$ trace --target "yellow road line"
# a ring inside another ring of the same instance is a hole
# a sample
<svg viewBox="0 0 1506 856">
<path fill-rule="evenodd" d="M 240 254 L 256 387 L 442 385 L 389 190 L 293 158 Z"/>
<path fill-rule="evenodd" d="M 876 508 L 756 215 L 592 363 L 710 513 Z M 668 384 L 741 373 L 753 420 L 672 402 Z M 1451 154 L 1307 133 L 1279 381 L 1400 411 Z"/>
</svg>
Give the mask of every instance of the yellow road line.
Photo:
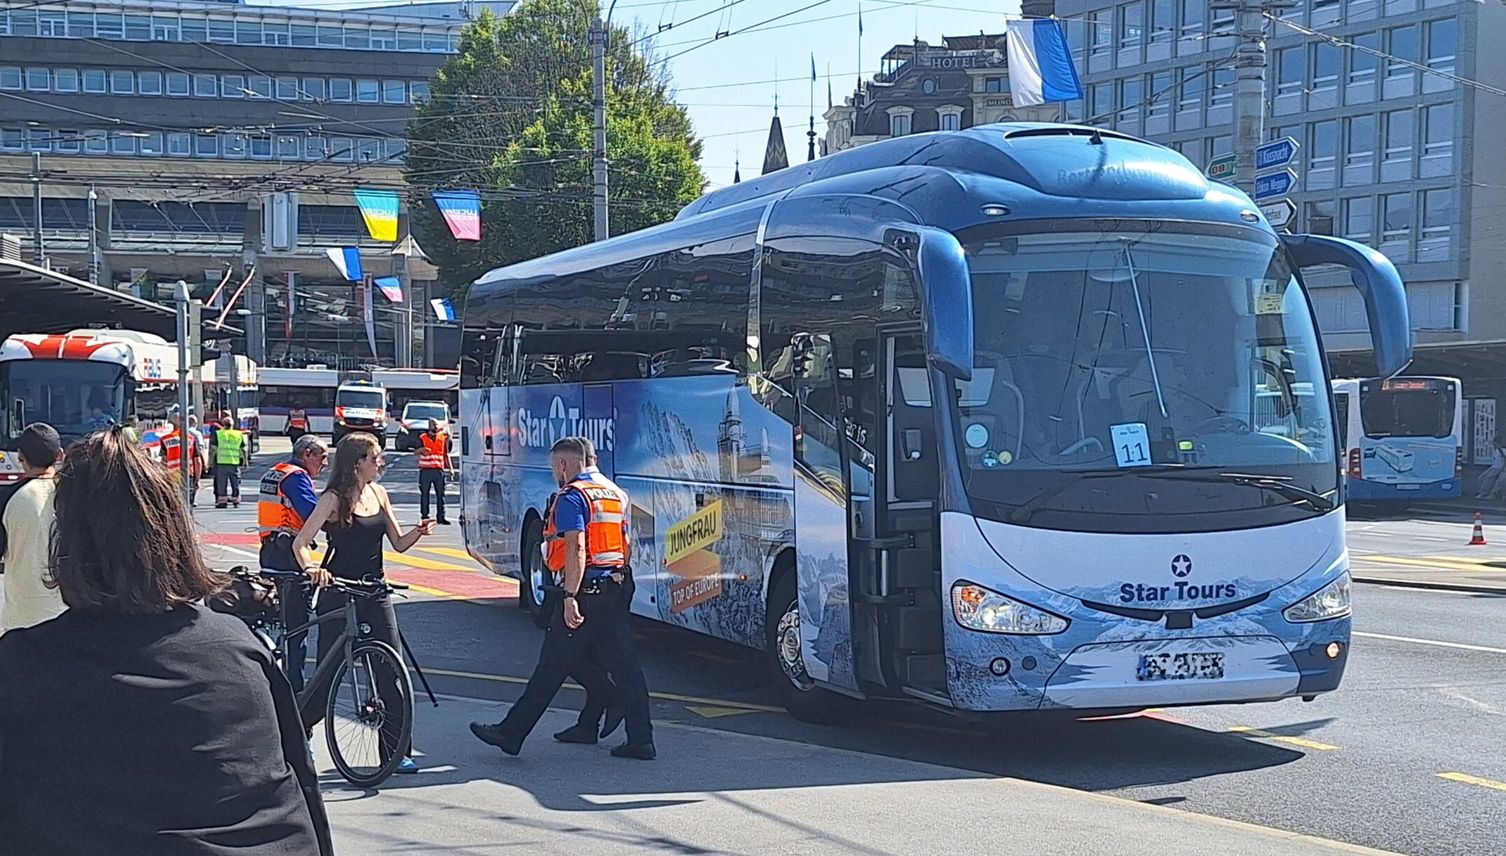
<svg viewBox="0 0 1506 856">
<path fill-rule="evenodd" d="M 1370 555 L 1362 558 L 1357 564 L 1369 563 L 1392 564 L 1430 568 L 1444 568 L 1477 572 L 1493 572 L 1503 570 L 1484 563 L 1498 560 L 1474 560 L 1450 557 L 1427 557 L 1422 559 L 1380 555 Z"/>
<path fill-rule="evenodd" d="M 472 600 L 473 598 L 466 596 L 433 588 L 408 583 L 404 583 L 409 590 L 420 593 L 444 599 L 455 600 Z"/>
<path fill-rule="evenodd" d="M 1233 726 L 1226 731 L 1243 736 L 1275 741 L 1284 743 L 1315 751 L 1334 751 L 1340 748 L 1337 746 L 1303 738 L 1282 735 L 1246 726 Z"/>
<path fill-rule="evenodd" d="M 459 565 L 452 562 L 443 562 L 412 555 L 412 553 L 403 554 L 390 551 L 385 551 L 384 556 L 386 561 L 397 565 L 430 570 L 478 573 L 482 570 L 475 565 L 467 566 Z"/>
<path fill-rule="evenodd" d="M 742 702 L 658 692 L 650 692 L 651 698 L 684 703 L 736 709 L 745 712 L 760 712 L 783 713 L 783 708 Z M 512 676 L 433 668 L 428 668 L 424 671 L 429 674 L 478 680 L 490 682 L 520 685 L 527 684 L 528 678 Z M 566 682 L 565 686 L 577 689 L 584 689 L 572 682 Z"/>
<path fill-rule="evenodd" d="M 425 546 L 413 548 L 421 551 L 437 555 L 460 559 L 469 562 L 475 562 L 474 558 L 463 549 L 458 548 L 436 547 Z"/>
<path fill-rule="evenodd" d="M 1445 772 L 1436 774 L 1440 778 L 1448 780 L 1500 791 L 1506 791 L 1506 782 L 1497 781 L 1458 772 Z"/>
</svg>

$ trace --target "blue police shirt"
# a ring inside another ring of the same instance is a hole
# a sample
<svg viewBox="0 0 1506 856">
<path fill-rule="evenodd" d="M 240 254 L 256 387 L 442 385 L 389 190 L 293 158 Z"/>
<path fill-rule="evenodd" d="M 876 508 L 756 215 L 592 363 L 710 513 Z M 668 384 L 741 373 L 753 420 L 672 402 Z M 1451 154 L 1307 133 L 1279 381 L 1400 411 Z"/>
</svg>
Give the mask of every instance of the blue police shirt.
<svg viewBox="0 0 1506 856">
<path fill-rule="evenodd" d="M 292 462 L 297 469 L 285 477 L 281 483 L 282 491 L 298 515 L 305 520 L 311 517 L 317 504 L 317 498 L 311 477 L 297 462 Z"/>
<path fill-rule="evenodd" d="M 571 490 L 562 492 L 557 498 L 554 505 L 554 520 L 556 532 L 585 531 L 589 517 L 589 505 L 584 496 L 578 491 Z M 585 480 L 605 484 L 606 480 L 597 467 L 586 467 L 572 482 Z M 588 568 L 584 577 L 588 580 L 606 578 L 616 569 Z"/>
</svg>

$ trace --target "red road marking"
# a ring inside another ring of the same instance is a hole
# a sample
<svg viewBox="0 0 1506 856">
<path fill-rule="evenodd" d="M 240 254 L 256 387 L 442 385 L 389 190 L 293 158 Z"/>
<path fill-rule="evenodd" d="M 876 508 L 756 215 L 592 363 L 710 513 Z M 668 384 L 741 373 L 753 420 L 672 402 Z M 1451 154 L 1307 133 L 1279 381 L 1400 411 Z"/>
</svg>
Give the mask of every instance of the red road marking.
<svg viewBox="0 0 1506 856">
<path fill-rule="evenodd" d="M 228 533 L 210 532 L 200 532 L 199 535 L 203 543 L 224 546 L 259 546 L 259 537 L 257 533 L 251 532 Z"/>
<path fill-rule="evenodd" d="M 493 576 L 482 573 L 467 573 L 451 571 L 441 571 L 388 565 L 387 574 L 396 581 L 442 592 L 453 596 L 471 600 L 482 600 L 516 598 L 518 591 L 518 581 Z"/>
</svg>

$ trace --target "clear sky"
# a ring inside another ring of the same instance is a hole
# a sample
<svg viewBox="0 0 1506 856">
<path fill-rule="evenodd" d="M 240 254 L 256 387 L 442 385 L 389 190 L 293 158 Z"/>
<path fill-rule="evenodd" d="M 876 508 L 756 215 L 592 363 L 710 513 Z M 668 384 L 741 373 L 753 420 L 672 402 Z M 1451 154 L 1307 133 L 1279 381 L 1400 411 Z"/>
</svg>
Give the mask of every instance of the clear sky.
<svg viewBox="0 0 1506 856">
<path fill-rule="evenodd" d="M 866 78 L 878 70 L 880 57 L 890 47 L 920 38 L 936 45 L 943 36 L 1003 31 L 1005 15 L 1018 15 L 1020 0 L 618 0 L 612 21 L 646 33 L 666 28 L 654 39 L 654 54 L 668 62 L 680 102 L 688 106 L 698 134 L 705 140 L 703 167 L 712 189 L 731 183 L 734 166 L 740 159 L 744 178 L 759 174 L 776 93 L 791 162 L 805 159 L 811 100 L 810 70 L 813 53 L 818 77 L 815 87 L 816 132 L 823 138 L 828 76 L 835 103 L 853 92 L 860 72 Z M 339 8 L 358 5 L 350 0 L 251 0 L 252 4 Z M 860 53 L 858 22 L 860 6 L 863 26 Z M 719 31 L 729 35 L 712 40 Z"/>
</svg>

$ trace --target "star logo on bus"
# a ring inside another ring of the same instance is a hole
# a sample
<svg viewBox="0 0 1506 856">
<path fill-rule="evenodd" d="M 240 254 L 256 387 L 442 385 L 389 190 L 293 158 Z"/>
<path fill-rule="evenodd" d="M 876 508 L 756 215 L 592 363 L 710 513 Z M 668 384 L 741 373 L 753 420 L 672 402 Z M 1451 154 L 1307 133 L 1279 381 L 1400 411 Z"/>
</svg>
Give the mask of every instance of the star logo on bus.
<svg viewBox="0 0 1506 856">
<path fill-rule="evenodd" d="M 1191 573 L 1192 567 L 1192 561 L 1189 556 L 1182 554 L 1178 554 L 1171 560 L 1171 570 L 1174 576 L 1181 578 L 1187 577 Z"/>
</svg>

